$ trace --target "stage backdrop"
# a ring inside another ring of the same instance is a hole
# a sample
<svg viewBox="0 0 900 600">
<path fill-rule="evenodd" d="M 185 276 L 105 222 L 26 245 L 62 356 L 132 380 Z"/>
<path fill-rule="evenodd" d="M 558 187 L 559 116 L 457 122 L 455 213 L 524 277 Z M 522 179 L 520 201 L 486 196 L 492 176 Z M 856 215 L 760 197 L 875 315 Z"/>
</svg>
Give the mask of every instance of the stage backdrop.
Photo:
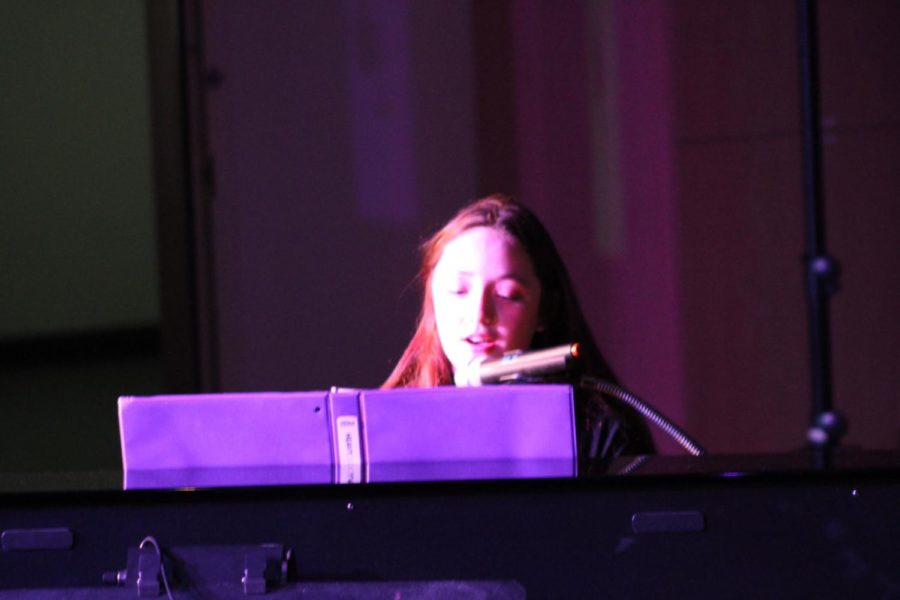
<svg viewBox="0 0 900 600">
<path fill-rule="evenodd" d="M 803 254 L 805 245 L 801 171 L 797 23 L 792 3 L 644 2 L 555 3 L 534 1 L 479 3 L 345 1 L 340 3 L 272 3 L 263 10 L 244 2 L 200 2 L 202 122 L 212 182 L 207 225 L 211 249 L 209 311 L 214 318 L 215 387 L 222 390 L 299 389 L 380 385 L 410 336 L 419 299 L 416 285 L 417 245 L 459 206 L 489 192 L 509 191 L 533 207 L 547 223 L 566 258 L 598 340 L 626 384 L 682 423 L 714 452 L 784 451 L 802 447 L 810 408 Z M 853 3 L 819 2 L 825 155 L 825 187 L 829 247 L 844 265 L 844 288 L 833 303 L 835 402 L 852 421 L 847 443 L 867 447 L 898 446 L 898 299 L 897 176 L 897 55 L 892 48 L 900 15 L 894 2 Z"/>
</svg>

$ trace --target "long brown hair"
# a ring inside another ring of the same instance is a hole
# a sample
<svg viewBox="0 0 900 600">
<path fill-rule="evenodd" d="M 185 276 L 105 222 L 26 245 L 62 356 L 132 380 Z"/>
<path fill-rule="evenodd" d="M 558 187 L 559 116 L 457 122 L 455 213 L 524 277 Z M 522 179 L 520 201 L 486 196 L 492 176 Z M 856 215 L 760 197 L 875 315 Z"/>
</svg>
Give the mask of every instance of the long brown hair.
<svg viewBox="0 0 900 600">
<path fill-rule="evenodd" d="M 423 300 L 416 330 L 411 340 L 394 369 L 382 387 L 429 387 L 452 384 L 453 380 L 452 368 L 442 349 L 437 332 L 431 290 L 431 277 L 446 245 L 464 231 L 476 227 L 492 227 L 502 230 L 515 238 L 530 257 L 541 286 L 541 321 L 544 325 L 542 331 L 535 332 L 530 349 L 537 349 L 575 342 L 580 343 L 580 352 L 584 373 L 605 380 L 615 382 L 614 375 L 597 347 L 581 310 L 565 267 L 549 234 L 535 215 L 522 204 L 504 195 L 496 194 L 477 201 L 463 208 L 441 229 L 422 246 L 422 262 L 418 278 L 422 286 Z"/>
</svg>

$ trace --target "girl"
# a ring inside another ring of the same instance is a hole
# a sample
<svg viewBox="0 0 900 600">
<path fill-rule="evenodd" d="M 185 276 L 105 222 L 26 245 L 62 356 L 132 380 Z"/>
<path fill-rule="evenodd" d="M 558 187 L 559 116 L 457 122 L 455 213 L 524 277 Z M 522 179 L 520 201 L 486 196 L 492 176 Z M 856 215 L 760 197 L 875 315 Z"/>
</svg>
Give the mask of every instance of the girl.
<svg viewBox="0 0 900 600">
<path fill-rule="evenodd" d="M 383 387 L 428 387 L 454 384 L 454 374 L 466 369 L 473 360 L 497 358 L 513 350 L 534 350 L 578 342 L 583 375 L 616 383 L 613 373 L 600 352 L 581 311 L 567 272 L 550 236 L 534 214 L 518 202 L 501 195 L 492 195 L 463 208 L 423 246 L 423 258 L 419 276 L 424 287 L 423 302 L 415 334 Z M 611 457 L 655 452 L 652 440 L 645 423 L 635 411 L 581 385 L 581 380 L 570 375 L 561 381 L 574 384 L 580 474 L 602 471 Z"/>
</svg>

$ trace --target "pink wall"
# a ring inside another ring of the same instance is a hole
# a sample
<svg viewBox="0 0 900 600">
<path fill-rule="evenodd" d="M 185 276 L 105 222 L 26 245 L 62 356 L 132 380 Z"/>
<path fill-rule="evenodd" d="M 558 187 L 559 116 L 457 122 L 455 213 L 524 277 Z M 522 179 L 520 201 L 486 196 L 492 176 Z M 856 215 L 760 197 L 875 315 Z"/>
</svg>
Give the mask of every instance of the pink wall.
<svg viewBox="0 0 900 600">
<path fill-rule="evenodd" d="M 245 3 L 208 3 L 209 61 L 224 72 L 223 84 L 209 93 L 211 148 L 216 158 L 215 234 L 222 389 L 308 389 L 339 385 L 377 386 L 411 333 L 418 297 L 412 282 L 418 243 L 463 203 L 481 194 L 509 190 L 534 207 L 546 222 L 566 259 L 599 342 L 626 385 L 686 426 L 714 453 L 785 451 L 803 446 L 810 404 L 803 266 L 804 237 L 794 6 L 780 0 L 734 3 L 705 0 L 581 3 L 525 0 L 487 4 L 401 2 L 369 19 L 362 18 L 379 3 L 325 3 L 311 11 L 286 1 L 274 12 L 253 10 Z M 865 3 L 822 0 L 821 30 L 827 214 L 830 250 L 845 264 L 844 289 L 833 302 L 835 403 L 852 420 L 848 443 L 874 448 L 896 447 L 900 438 L 897 365 L 900 361 L 896 225 L 898 221 L 898 77 L 900 57 L 893 48 L 900 6 L 887 0 Z M 359 113 L 384 122 L 360 128 Z M 402 171 L 380 185 L 380 173 Z"/>
<path fill-rule="evenodd" d="M 623 383 L 677 421 L 684 422 L 685 410 L 682 385 L 679 292 L 676 279 L 677 256 L 670 104 L 671 98 L 665 4 L 627 3 L 614 10 L 590 13 L 581 5 L 523 1 L 515 5 L 518 144 L 521 198 L 536 208 L 556 239 L 577 286 L 584 309 L 598 341 Z M 613 160 L 618 167 L 615 171 L 605 168 Z"/>
<path fill-rule="evenodd" d="M 792 449 L 801 445 L 811 406 L 805 294 L 801 259 L 805 246 L 802 200 L 796 22 L 793 4 L 776 1 L 733 4 L 682 2 L 672 4 L 679 218 L 682 253 L 681 277 L 684 303 L 686 377 L 692 426 L 713 450 L 733 452 Z M 844 264 L 844 289 L 832 302 L 835 406 L 851 419 L 847 444 L 868 447 L 896 447 L 900 437 L 896 371 L 900 322 L 893 309 L 900 288 L 892 265 L 900 258 L 900 246 L 882 223 L 899 221 L 897 198 L 898 86 L 891 75 L 900 65 L 893 46 L 897 28 L 885 24 L 900 17 L 900 7 L 891 2 L 854 3 L 822 0 L 819 4 L 825 184 L 828 249 Z"/>
<path fill-rule="evenodd" d="M 536 207 L 561 244 L 601 344 L 626 384 L 692 430 L 713 452 L 787 451 L 803 446 L 810 409 L 809 356 L 803 265 L 805 230 L 802 191 L 796 19 L 793 4 L 774 0 L 754 3 L 682 2 L 614 2 L 591 8 L 537 1 L 515 3 L 519 182 L 522 197 Z M 833 300 L 835 405 L 850 418 L 849 445 L 896 447 L 898 440 L 898 316 L 897 244 L 890 223 L 898 223 L 896 160 L 898 87 L 888 75 L 900 68 L 891 41 L 898 10 L 889 2 L 873 3 L 866 12 L 847 2 L 820 2 L 827 217 L 832 252 L 845 264 L 845 290 Z"/>
<path fill-rule="evenodd" d="M 263 10 L 251 2 L 205 3 L 206 63 L 222 74 L 221 84 L 208 89 L 209 135 L 215 178 L 212 219 L 219 390 L 326 389 L 331 386 L 377 387 L 385 379 L 412 332 L 418 304 L 415 277 L 418 247 L 423 235 L 463 199 L 474 196 L 473 133 L 467 11 L 440 14 L 440 5 L 392 4 L 382 15 L 376 2 L 316 3 L 278 2 Z"/>
</svg>

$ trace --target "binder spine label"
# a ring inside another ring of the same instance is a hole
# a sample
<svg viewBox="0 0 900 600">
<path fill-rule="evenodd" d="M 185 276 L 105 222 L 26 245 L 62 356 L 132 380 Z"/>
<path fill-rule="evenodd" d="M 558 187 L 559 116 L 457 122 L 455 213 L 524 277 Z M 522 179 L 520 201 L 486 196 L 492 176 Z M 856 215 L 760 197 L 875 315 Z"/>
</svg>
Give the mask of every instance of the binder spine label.
<svg viewBox="0 0 900 600">
<path fill-rule="evenodd" d="M 360 483 L 362 479 L 362 465 L 358 417 L 350 415 L 344 415 L 336 418 L 336 442 L 338 453 L 338 483 Z"/>
</svg>

